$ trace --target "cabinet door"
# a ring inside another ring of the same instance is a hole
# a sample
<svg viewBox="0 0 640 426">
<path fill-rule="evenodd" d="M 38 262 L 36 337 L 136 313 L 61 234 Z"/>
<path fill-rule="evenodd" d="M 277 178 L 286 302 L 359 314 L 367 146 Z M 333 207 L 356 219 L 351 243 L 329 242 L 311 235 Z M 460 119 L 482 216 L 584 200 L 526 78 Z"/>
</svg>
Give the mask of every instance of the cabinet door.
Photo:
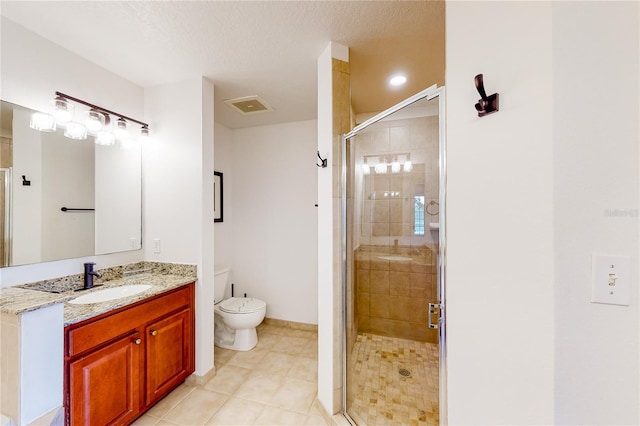
<svg viewBox="0 0 640 426">
<path fill-rule="evenodd" d="M 150 324 L 145 328 L 146 340 L 146 403 L 150 404 L 163 396 L 180 383 L 193 371 L 193 346 L 191 310 L 186 309 Z"/>
<path fill-rule="evenodd" d="M 141 402 L 140 373 L 141 339 L 138 333 L 133 333 L 87 355 L 71 363 L 69 367 L 70 413 L 70 422 L 72 426 L 83 425 L 114 425 L 125 424 L 134 419 L 140 410 Z"/>
</svg>

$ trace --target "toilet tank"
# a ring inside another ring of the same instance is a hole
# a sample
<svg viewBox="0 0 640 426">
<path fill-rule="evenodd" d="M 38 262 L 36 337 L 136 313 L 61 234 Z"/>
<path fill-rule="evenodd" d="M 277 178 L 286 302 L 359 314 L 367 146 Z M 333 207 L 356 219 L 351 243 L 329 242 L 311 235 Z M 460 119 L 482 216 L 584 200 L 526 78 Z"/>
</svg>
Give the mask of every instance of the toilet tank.
<svg viewBox="0 0 640 426">
<path fill-rule="evenodd" d="M 224 299 L 226 289 L 228 284 L 230 269 L 229 265 L 219 265 L 215 264 L 214 267 L 214 303 L 218 303 Z"/>
</svg>

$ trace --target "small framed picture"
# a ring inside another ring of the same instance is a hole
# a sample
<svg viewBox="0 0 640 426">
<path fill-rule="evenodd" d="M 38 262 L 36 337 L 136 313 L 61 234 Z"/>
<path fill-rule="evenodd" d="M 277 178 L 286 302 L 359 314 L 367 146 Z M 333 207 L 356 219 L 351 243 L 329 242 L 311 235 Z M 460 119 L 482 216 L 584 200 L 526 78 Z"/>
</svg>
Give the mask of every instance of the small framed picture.
<svg viewBox="0 0 640 426">
<path fill-rule="evenodd" d="M 223 173 L 214 171 L 214 185 L 213 189 L 214 197 L 214 222 L 223 222 Z"/>
</svg>

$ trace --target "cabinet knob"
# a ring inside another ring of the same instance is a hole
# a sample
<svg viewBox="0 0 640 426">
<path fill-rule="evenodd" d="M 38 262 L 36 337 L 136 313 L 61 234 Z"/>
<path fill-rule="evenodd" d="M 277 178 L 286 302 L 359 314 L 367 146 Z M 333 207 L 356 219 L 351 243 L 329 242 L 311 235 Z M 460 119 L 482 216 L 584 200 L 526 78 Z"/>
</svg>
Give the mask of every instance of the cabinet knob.
<svg viewBox="0 0 640 426">
<path fill-rule="evenodd" d="M 153 330 L 151 332 L 150 330 L 150 334 L 153 336 L 156 336 L 158 334 L 157 330 Z"/>
<path fill-rule="evenodd" d="M 142 339 L 138 338 L 134 340 L 134 342 L 136 345 L 140 345 L 141 344 L 141 340 Z"/>
</svg>

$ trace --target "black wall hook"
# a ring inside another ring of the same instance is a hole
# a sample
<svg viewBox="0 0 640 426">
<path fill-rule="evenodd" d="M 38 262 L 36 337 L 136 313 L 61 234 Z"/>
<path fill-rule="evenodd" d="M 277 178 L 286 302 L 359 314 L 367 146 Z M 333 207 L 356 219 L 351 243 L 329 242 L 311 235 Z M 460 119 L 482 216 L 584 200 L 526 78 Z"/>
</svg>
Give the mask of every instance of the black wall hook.
<svg viewBox="0 0 640 426">
<path fill-rule="evenodd" d="M 475 85 L 477 90 L 481 97 L 481 99 L 475 105 L 475 107 L 478 112 L 478 116 L 481 117 L 499 111 L 499 96 L 497 92 L 487 97 L 484 86 L 483 79 L 483 74 L 479 74 L 475 76 Z"/>
<path fill-rule="evenodd" d="M 31 181 L 26 179 L 25 175 L 22 175 L 22 185 L 25 186 L 29 186 L 31 185 Z"/>
<path fill-rule="evenodd" d="M 327 158 L 323 159 L 320 155 L 319 151 L 317 151 L 317 155 L 321 162 L 320 164 L 317 164 L 318 167 L 325 168 L 327 167 L 327 163 L 328 159 Z"/>
</svg>

